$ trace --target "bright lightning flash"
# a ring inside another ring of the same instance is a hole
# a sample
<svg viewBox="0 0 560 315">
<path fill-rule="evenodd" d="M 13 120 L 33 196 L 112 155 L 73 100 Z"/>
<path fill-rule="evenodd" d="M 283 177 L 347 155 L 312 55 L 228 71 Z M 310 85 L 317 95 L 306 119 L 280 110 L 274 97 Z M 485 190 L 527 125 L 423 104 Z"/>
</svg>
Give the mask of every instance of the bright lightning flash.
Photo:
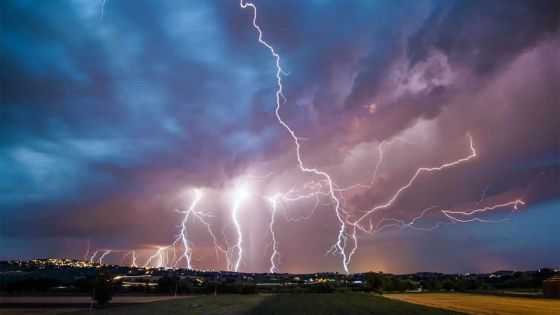
<svg viewBox="0 0 560 315">
<path fill-rule="evenodd" d="M 274 226 L 278 203 L 278 196 L 267 198 L 270 202 L 272 207 L 272 211 L 271 218 L 268 228 L 268 230 L 271 234 L 272 244 L 272 253 L 270 257 L 271 266 L 268 272 L 273 273 L 278 272 L 278 264 L 277 262 L 280 257 L 280 255 L 277 248 L 277 244 L 276 235 L 274 231 Z"/>
<path fill-rule="evenodd" d="M 269 50 L 271 54 L 275 59 L 276 69 L 277 88 L 276 93 L 276 104 L 275 115 L 280 124 L 288 131 L 294 142 L 296 149 L 296 156 L 300 170 L 304 172 L 318 175 L 324 178 L 328 183 L 328 192 L 330 197 L 334 203 L 336 216 L 340 224 L 340 227 L 336 244 L 334 245 L 337 252 L 341 254 L 343 259 L 343 264 L 344 270 L 348 273 L 348 268 L 349 258 L 346 253 L 346 243 L 347 237 L 345 236 L 346 222 L 342 217 L 341 204 L 335 193 L 333 182 L 328 173 L 313 168 L 309 168 L 304 165 L 301 155 L 300 148 L 301 146 L 298 138 L 295 133 L 283 119 L 280 115 L 281 100 L 285 100 L 282 90 L 282 76 L 287 74 L 283 71 L 280 64 L 280 56 L 276 52 L 273 47 L 264 40 L 262 31 L 260 27 L 257 23 L 257 8 L 253 3 L 240 0 L 240 7 L 243 9 L 251 8 L 253 12 L 253 16 L 252 25 L 258 33 L 258 41 Z"/>
<path fill-rule="evenodd" d="M 257 21 L 257 8 L 255 4 L 241 0 L 239 4 L 242 9 L 252 10 L 252 25 L 258 35 L 258 42 L 268 50 L 275 62 L 276 71 L 275 116 L 279 124 L 288 132 L 295 146 L 295 155 L 300 172 L 314 175 L 320 179 L 302 185 L 300 190 L 293 188 L 285 193 L 266 198 L 271 204 L 272 212 L 267 231 L 271 234 L 272 253 L 270 257 L 270 273 L 278 272 L 278 266 L 280 262 L 280 254 L 277 247 L 277 237 L 274 229 L 278 208 L 280 202 L 295 202 L 315 197 L 315 204 L 308 215 L 297 218 L 285 218 L 289 222 L 299 221 L 309 218 L 321 203 L 321 199 L 329 199 L 328 205 L 333 207 L 339 226 L 336 241 L 327 253 L 339 254 L 342 258 L 342 265 L 346 273 L 350 272 L 348 266 L 358 247 L 358 232 L 372 235 L 388 227 L 407 228 L 426 231 L 430 231 L 444 224 L 466 223 L 475 221 L 484 222 L 502 222 L 482 219 L 476 215 L 497 209 L 509 207 L 513 208 L 511 214 L 526 203 L 520 199 L 475 209 L 478 203 L 471 210 L 461 211 L 439 210 L 434 206 L 425 209 L 410 221 L 385 217 L 374 226 L 371 215 L 379 211 L 393 208 L 399 197 L 412 187 L 422 174 L 439 172 L 477 158 L 477 153 L 471 135 L 467 134 L 470 147 L 470 154 L 439 166 L 418 168 L 406 183 L 399 188 L 389 199 L 362 212 L 351 220 L 350 213 L 346 206 L 345 193 L 358 189 L 369 189 L 373 187 L 379 169 L 383 160 L 383 147 L 398 141 L 413 143 L 405 139 L 397 137 L 389 141 L 382 141 L 378 146 L 379 156 L 369 183 L 357 184 L 341 188 L 337 186 L 327 172 L 306 166 L 301 155 L 301 138 L 297 136 L 294 130 L 285 122 L 280 114 L 281 107 L 286 101 L 283 91 L 282 79 L 287 73 L 282 69 L 280 56 L 270 44 L 264 40 L 262 31 Z M 179 233 L 171 245 L 157 248 L 156 252 L 148 258 L 143 267 L 153 266 L 160 268 L 177 265 L 182 259 L 186 259 L 186 267 L 193 270 L 193 243 L 189 239 L 189 223 L 198 222 L 205 225 L 214 242 L 216 257 L 219 258 L 219 252 L 225 254 L 228 270 L 238 272 L 244 255 L 242 230 L 239 220 L 239 213 L 243 202 L 250 198 L 251 192 L 246 185 L 240 185 L 232 193 L 231 219 L 234 226 L 237 239 L 232 247 L 225 236 L 227 250 L 221 247 L 207 218 L 212 216 L 196 209 L 203 195 L 199 189 L 195 190 L 195 196 L 186 210 L 177 212 L 183 214 Z M 433 226 L 427 228 L 415 226 L 416 222 L 436 211 L 444 215 L 446 222 L 438 222 Z M 137 253 L 133 250 L 125 254 L 120 261 L 132 254 L 132 266 L 137 267 Z M 97 260 L 101 265 L 104 259 L 113 250 L 104 250 Z M 181 243 L 184 251 L 178 260 L 176 254 L 176 247 Z M 102 0 L 100 20 L 103 20 L 106 0 Z M 90 250 L 90 243 L 88 239 L 84 260 L 87 260 Z M 93 263 L 100 251 L 95 251 L 89 259 Z M 172 260 L 168 251 L 172 250 Z M 224 227 L 221 232 L 225 237 Z"/>
<path fill-rule="evenodd" d="M 181 224 L 181 228 L 180 237 L 183 243 L 184 249 L 184 256 L 186 260 L 186 266 L 188 269 L 192 269 L 192 249 L 191 245 L 188 240 L 187 233 L 187 225 L 189 217 L 195 210 L 196 205 L 201 200 L 202 194 L 199 190 L 195 190 L 195 197 L 193 201 L 187 211 L 183 212 L 185 215 Z"/>
<path fill-rule="evenodd" d="M 106 256 L 112 252 L 112 250 L 106 250 L 100 257 L 98 260 L 99 264 L 103 264 L 103 260 Z"/>
<path fill-rule="evenodd" d="M 238 216 L 239 209 L 242 202 L 249 198 L 250 192 L 246 185 L 242 185 L 235 190 L 233 194 L 234 203 L 232 210 L 232 221 L 235 227 L 237 235 L 237 243 L 231 248 L 227 251 L 232 255 L 235 254 L 235 261 L 228 259 L 228 270 L 238 271 L 242 259 L 243 253 L 243 249 L 242 245 L 243 237 L 239 221 Z"/>
</svg>

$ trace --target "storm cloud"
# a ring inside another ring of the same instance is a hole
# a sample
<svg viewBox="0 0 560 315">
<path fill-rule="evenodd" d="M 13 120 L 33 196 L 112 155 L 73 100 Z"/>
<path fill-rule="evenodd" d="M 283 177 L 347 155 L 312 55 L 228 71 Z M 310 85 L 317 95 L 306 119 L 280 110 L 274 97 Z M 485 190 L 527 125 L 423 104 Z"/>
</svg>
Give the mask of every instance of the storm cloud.
<svg viewBox="0 0 560 315">
<path fill-rule="evenodd" d="M 258 43 L 250 11 L 239 8 L 237 1 L 106 1 L 101 20 L 101 1 L 12 1 L 1 1 L 0 108 L 0 258 L 32 258 L 40 256 L 82 257 L 88 239 L 95 249 L 149 250 L 173 242 L 181 216 L 174 210 L 186 208 L 196 187 L 205 192 L 200 207 L 212 215 L 212 225 L 227 237 L 230 233 L 231 192 L 240 181 L 248 181 L 255 195 L 242 211 L 241 223 L 248 248 L 241 270 L 262 272 L 269 269 L 267 228 L 272 210 L 264 197 L 322 179 L 298 171 L 293 140 L 275 117 L 276 68 L 268 50 Z M 383 160 L 372 187 L 342 194 L 348 217 L 353 218 L 390 198 L 421 167 L 434 167 L 469 155 L 468 133 L 472 138 L 478 157 L 456 167 L 421 176 L 392 206 L 369 217 L 373 223 L 390 216 L 408 221 L 430 206 L 458 211 L 521 198 L 527 203 L 501 224 L 449 224 L 430 232 L 389 228 L 373 236 L 360 234 L 358 250 L 350 265 L 352 271 L 382 270 L 393 273 L 426 270 L 465 272 L 550 267 L 560 261 L 559 243 L 546 236 L 559 234 L 560 206 L 560 118 L 559 1 L 452 1 L 257 1 L 259 23 L 266 39 L 282 57 L 285 102 L 279 113 L 301 138 L 303 159 L 308 166 L 328 171 L 340 188 L 369 181 L 379 158 L 378 147 L 383 140 L 408 139 L 385 147 Z M 327 197 L 312 213 L 314 201 L 284 203 L 276 225 L 281 259 L 280 270 L 289 272 L 342 271 L 338 255 L 324 256 L 335 240 L 339 224 Z M 224 260 L 213 257 L 213 245 L 204 227 L 193 224 L 191 234 L 200 267 L 225 269 Z M 505 209 L 488 215 L 499 220 L 511 214 Z M 121 261 L 117 253 L 108 260 Z M 308 220 L 289 220 L 309 216 Z"/>
</svg>

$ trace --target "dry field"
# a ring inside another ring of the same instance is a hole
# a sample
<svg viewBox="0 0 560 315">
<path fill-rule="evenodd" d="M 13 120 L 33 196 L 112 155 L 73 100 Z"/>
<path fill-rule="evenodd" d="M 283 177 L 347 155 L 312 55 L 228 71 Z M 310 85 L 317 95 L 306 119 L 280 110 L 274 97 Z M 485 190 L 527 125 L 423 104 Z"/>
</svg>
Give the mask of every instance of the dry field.
<svg viewBox="0 0 560 315">
<path fill-rule="evenodd" d="M 553 300 L 530 298 L 507 297 L 483 295 L 452 293 L 414 293 L 412 294 L 391 294 L 383 295 L 389 298 L 417 304 L 440 308 L 443 308 L 470 314 L 487 314 L 500 315 L 523 314 L 531 315 L 560 314 L 560 300 Z"/>
</svg>

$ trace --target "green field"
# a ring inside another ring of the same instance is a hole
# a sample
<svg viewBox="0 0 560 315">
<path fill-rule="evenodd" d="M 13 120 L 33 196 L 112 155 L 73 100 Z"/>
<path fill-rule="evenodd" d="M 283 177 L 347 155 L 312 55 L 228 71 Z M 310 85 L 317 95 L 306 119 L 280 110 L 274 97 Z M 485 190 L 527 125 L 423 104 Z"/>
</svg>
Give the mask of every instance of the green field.
<svg viewBox="0 0 560 315">
<path fill-rule="evenodd" d="M 404 314 L 461 314 L 455 312 L 397 301 L 373 295 L 359 294 L 289 294 L 285 295 L 236 295 L 202 296 L 179 298 L 175 300 L 157 302 L 140 305 L 116 307 L 92 312 L 84 312 L 80 314 L 95 314 L 99 315 L 122 314 L 142 315 L 155 314 L 273 314 L 286 314 L 293 315 L 302 314 L 306 315 L 319 314 L 391 314 L 395 315 Z"/>
</svg>

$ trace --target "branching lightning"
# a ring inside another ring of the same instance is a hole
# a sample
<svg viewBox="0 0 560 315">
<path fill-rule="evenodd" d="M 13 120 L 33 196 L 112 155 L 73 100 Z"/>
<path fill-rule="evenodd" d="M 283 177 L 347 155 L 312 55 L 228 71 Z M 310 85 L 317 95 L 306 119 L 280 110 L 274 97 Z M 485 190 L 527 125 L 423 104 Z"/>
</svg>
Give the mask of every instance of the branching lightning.
<svg viewBox="0 0 560 315">
<path fill-rule="evenodd" d="M 132 258 L 131 267 L 137 267 L 137 258 L 135 250 L 132 250 Z"/>
<path fill-rule="evenodd" d="M 99 265 L 100 264 L 103 264 L 103 260 L 106 256 L 112 252 L 112 250 L 106 250 L 100 257 L 98 260 Z"/>
<path fill-rule="evenodd" d="M 228 248 L 229 257 L 234 257 L 234 259 L 228 258 L 228 270 L 232 270 L 236 272 L 239 270 L 240 265 L 244 251 L 242 246 L 243 244 L 243 236 L 238 216 L 239 209 L 242 202 L 249 197 L 249 193 L 246 186 L 242 186 L 234 192 L 234 203 L 232 209 L 232 221 L 235 227 L 236 232 L 237 236 L 237 241 L 234 246 Z"/>
<path fill-rule="evenodd" d="M 343 258 L 343 265 L 344 269 L 348 274 L 348 257 L 345 250 L 346 242 L 345 230 L 346 228 L 346 222 L 341 215 L 340 202 L 335 193 L 334 186 L 330 176 L 325 172 L 313 168 L 309 168 L 304 165 L 301 155 L 299 138 L 296 135 L 294 131 L 290 128 L 288 124 L 284 122 L 279 112 L 281 107 L 281 99 L 285 100 L 282 90 L 282 76 L 287 74 L 283 71 L 280 64 L 280 57 L 271 45 L 266 42 L 263 38 L 263 34 L 260 27 L 257 23 L 257 8 L 253 3 L 240 0 L 240 6 L 242 9 L 251 8 L 253 11 L 253 16 L 252 25 L 258 33 L 258 41 L 268 49 L 275 60 L 276 66 L 276 76 L 277 82 L 275 115 L 280 124 L 286 129 L 292 138 L 296 147 L 296 156 L 300 170 L 306 173 L 312 173 L 324 177 L 328 184 L 328 192 L 335 205 L 336 216 L 340 224 L 340 227 L 336 244 L 335 245 L 337 252 L 341 254 Z"/>
<path fill-rule="evenodd" d="M 271 238 L 270 273 L 279 272 L 280 256 L 275 229 L 279 207 L 285 203 L 291 203 L 310 199 L 315 201 L 309 212 L 304 215 L 288 217 L 283 210 L 285 222 L 294 222 L 305 220 L 312 216 L 317 208 L 322 205 L 332 206 L 339 225 L 334 244 L 327 252 L 341 256 L 343 269 L 348 273 L 350 261 L 358 248 L 358 233 L 372 235 L 388 228 L 411 229 L 423 231 L 431 231 L 443 225 L 473 222 L 500 222 L 504 220 L 488 220 L 477 216 L 490 211 L 503 208 L 512 208 L 510 215 L 526 202 L 520 199 L 488 206 L 480 207 L 486 194 L 487 187 L 480 201 L 468 211 L 444 210 L 437 206 L 432 206 L 424 209 L 416 216 L 408 220 L 386 216 L 374 224 L 372 217 L 374 213 L 393 208 L 401 196 L 415 184 L 420 176 L 427 173 L 436 173 L 477 158 L 477 152 L 471 135 L 467 133 L 470 151 L 467 156 L 433 167 L 421 167 L 384 202 L 353 215 L 347 206 L 345 197 L 348 198 L 347 192 L 352 192 L 357 189 L 371 189 L 376 182 L 378 173 L 383 161 L 385 147 L 399 141 L 413 144 L 413 142 L 400 137 L 382 141 L 378 147 L 378 158 L 372 173 L 368 181 L 344 187 L 339 187 L 328 172 L 305 165 L 301 151 L 301 144 L 304 139 L 297 136 L 295 132 L 281 116 L 280 111 L 286 100 L 283 91 L 283 76 L 288 75 L 281 67 L 281 57 L 265 39 L 261 28 L 257 22 L 258 17 L 256 4 L 240 0 L 239 4 L 242 9 L 249 9 L 252 13 L 252 26 L 258 35 L 258 42 L 267 49 L 274 60 L 276 69 L 275 116 L 278 122 L 289 134 L 294 144 L 297 166 L 302 173 L 311 174 L 315 179 L 310 182 L 295 186 L 285 193 L 278 193 L 270 197 L 262 197 L 270 202 L 272 210 L 267 230 Z M 240 221 L 241 204 L 249 197 L 249 191 L 245 185 L 233 191 L 233 201 L 231 205 L 231 223 L 235 231 L 236 240 L 233 244 L 228 241 L 225 230 L 229 225 L 224 226 L 222 230 L 227 248 L 222 247 L 211 227 L 210 215 L 197 209 L 202 197 L 202 190 L 195 190 L 195 196 L 186 210 L 176 211 L 183 215 L 179 233 L 171 245 L 156 248 L 155 253 L 148 258 L 142 267 L 147 268 L 151 266 L 158 268 L 173 267 L 185 260 L 186 268 L 193 269 L 193 253 L 194 245 L 189 236 L 189 226 L 196 222 L 204 225 L 213 241 L 217 260 L 222 253 L 226 259 L 228 270 L 238 272 L 246 252 L 243 247 L 243 233 Z M 138 267 L 136 252 L 132 249 L 121 257 L 122 264 L 126 257 L 131 257 L 131 266 Z M 445 219 L 427 227 L 423 219 L 434 214 Z M 95 261 L 100 252 L 96 250 L 90 258 L 90 239 L 83 260 Z M 103 259 L 113 250 L 104 250 L 97 260 L 102 265 Z M 106 0 L 102 0 L 100 20 L 103 20 Z"/>
<path fill-rule="evenodd" d="M 466 223 L 475 221 L 484 222 L 500 222 L 504 220 L 485 220 L 478 217 L 467 219 L 461 219 L 458 217 L 462 216 L 469 217 L 477 213 L 482 213 L 499 208 L 508 207 L 512 207 L 514 211 L 518 209 L 519 205 L 526 205 L 521 199 L 518 199 L 513 201 L 509 202 L 481 208 L 468 211 L 456 211 L 442 210 L 441 212 L 451 220 L 454 222 Z"/>
<path fill-rule="evenodd" d="M 94 260 L 98 253 L 98 250 L 96 250 L 90 258 L 89 260 L 90 262 L 94 262 Z"/>
<path fill-rule="evenodd" d="M 421 214 L 408 223 L 402 220 L 392 219 L 382 219 L 375 228 L 369 221 L 369 228 L 362 223 L 375 212 L 392 207 L 401 194 L 411 187 L 419 176 L 424 173 L 438 172 L 468 161 L 477 157 L 477 153 L 471 135 L 467 134 L 469 142 L 470 152 L 468 156 L 434 167 L 422 167 L 418 169 L 406 184 L 402 186 L 384 203 L 377 205 L 366 211 L 355 220 L 349 220 L 347 211 L 342 204 L 343 196 L 336 196 L 340 193 L 358 188 L 368 189 L 372 187 L 383 159 L 383 145 L 392 143 L 398 140 L 410 143 L 412 142 L 402 138 L 396 138 L 390 141 L 382 141 L 378 148 L 379 157 L 370 181 L 366 184 L 358 184 L 343 188 L 339 188 L 333 181 L 328 173 L 314 168 L 306 167 L 302 160 L 300 138 L 296 136 L 295 132 L 282 118 L 280 114 L 281 104 L 286 100 L 283 94 L 282 75 L 286 74 L 281 67 L 281 60 L 279 55 L 270 44 L 263 39 L 263 33 L 257 22 L 257 8 L 253 3 L 240 0 L 241 9 L 251 8 L 253 12 L 252 26 L 258 32 L 258 42 L 267 48 L 275 60 L 276 68 L 276 82 L 277 86 L 275 115 L 279 123 L 288 131 L 295 145 L 297 162 L 299 168 L 302 172 L 314 174 L 323 177 L 322 181 L 305 184 L 304 188 L 311 188 L 311 192 L 302 194 L 295 194 L 292 189 L 287 194 L 276 196 L 273 202 L 273 213 L 276 213 L 277 200 L 279 196 L 285 201 L 297 201 L 313 197 L 318 199 L 309 216 L 313 214 L 314 209 L 319 203 L 319 197 L 324 194 L 330 198 L 340 225 L 336 242 L 328 252 L 341 255 L 344 269 L 348 274 L 348 265 L 358 246 L 357 230 L 370 234 L 374 233 L 388 226 L 382 223 L 388 221 L 390 226 L 396 226 L 402 228 L 408 228 L 423 229 L 414 227 L 414 223 L 435 207 L 431 207 L 422 211 Z M 478 218 L 464 220 L 456 217 L 460 214 L 467 216 L 501 207 L 513 205 L 516 210 L 519 204 L 525 204 L 520 199 L 516 201 L 466 212 L 455 212 L 442 210 L 442 213 L 454 222 L 484 221 Z M 273 253 L 271 257 L 271 272 L 277 269 L 276 261 L 277 253 L 275 247 L 275 235 L 272 228 L 274 223 L 274 214 L 271 219 L 269 228 L 273 237 Z M 425 230 L 435 229 L 446 222 L 439 222 L 433 227 Z M 324 183 L 327 191 L 323 191 Z"/>
<path fill-rule="evenodd" d="M 146 268 L 149 267 L 151 263 L 156 268 L 164 268 L 168 266 L 169 260 L 169 256 L 168 252 L 169 246 L 165 246 L 167 247 L 158 247 L 156 251 L 153 255 L 149 257 L 143 266 L 143 268 Z"/>
<path fill-rule="evenodd" d="M 277 209 L 278 203 L 277 196 L 269 198 L 272 208 L 271 218 L 269 223 L 268 230 L 271 235 L 272 244 L 271 245 L 272 253 L 270 257 L 271 266 L 268 272 L 273 273 L 278 272 L 278 264 L 277 262 L 280 257 L 277 247 L 277 243 L 276 236 L 274 229 L 275 220 Z"/>
<path fill-rule="evenodd" d="M 173 267 L 183 258 L 186 260 L 186 268 L 193 269 L 192 261 L 193 245 L 188 238 L 188 222 L 198 222 L 206 226 L 208 232 L 213 241 L 216 257 L 218 260 L 220 253 L 221 253 L 227 256 L 227 251 L 220 246 L 217 238 L 212 229 L 210 224 L 206 219 L 212 216 L 203 212 L 197 210 L 197 206 L 202 197 L 202 191 L 196 188 L 195 193 L 195 197 L 186 211 L 181 211 L 177 210 L 177 212 L 183 214 L 184 216 L 180 226 L 181 227 L 180 232 L 177 236 L 174 243 L 171 245 L 174 252 Z M 178 242 L 183 244 L 183 256 L 178 260 L 175 259 L 175 246 Z"/>
<path fill-rule="evenodd" d="M 398 189 L 396 193 L 385 203 L 376 206 L 371 209 L 363 214 L 360 218 L 352 223 L 352 225 L 359 225 L 359 223 L 371 214 L 376 211 L 390 207 L 397 199 L 402 192 L 411 187 L 420 174 L 424 172 L 434 172 L 442 170 L 470 160 L 476 157 L 476 151 L 473 145 L 472 137 L 469 135 L 467 135 L 469 140 L 471 153 L 469 156 L 462 158 L 452 162 L 441 165 L 442 166 L 428 168 L 424 167 L 419 168 L 411 178 L 407 184 Z"/>
<path fill-rule="evenodd" d="M 195 192 L 196 194 L 195 198 L 192 203 L 188 210 L 180 213 L 185 214 L 184 218 L 181 224 L 181 232 L 179 236 L 183 243 L 184 248 L 184 252 L 183 256 L 185 257 L 186 261 L 186 266 L 188 269 L 192 269 L 192 249 L 191 245 L 188 240 L 187 231 L 187 224 L 189 217 L 193 212 L 202 195 L 200 191 L 196 190 Z"/>
</svg>

